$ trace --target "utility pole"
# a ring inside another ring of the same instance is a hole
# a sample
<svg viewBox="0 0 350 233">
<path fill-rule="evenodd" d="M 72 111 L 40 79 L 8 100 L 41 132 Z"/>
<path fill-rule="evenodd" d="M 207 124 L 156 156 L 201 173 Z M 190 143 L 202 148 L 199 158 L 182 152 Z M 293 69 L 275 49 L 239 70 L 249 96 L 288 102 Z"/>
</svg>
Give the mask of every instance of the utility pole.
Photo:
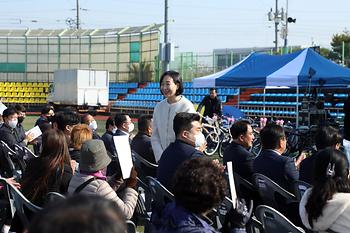
<svg viewBox="0 0 350 233">
<path fill-rule="evenodd" d="M 285 21 L 286 19 L 285 28 L 284 47 L 285 51 L 287 50 L 287 46 L 288 40 L 287 42 L 288 32 L 288 0 L 286 0 L 286 10 Z"/>
<path fill-rule="evenodd" d="M 162 69 L 163 67 L 163 72 L 169 70 L 169 61 L 170 55 L 168 54 L 170 49 L 168 43 L 168 0 L 165 0 L 164 13 L 164 55 L 163 64 Z"/>
<path fill-rule="evenodd" d="M 80 20 L 79 13 L 80 9 L 79 4 L 79 0 L 76 0 L 76 29 L 80 29 Z"/>
<path fill-rule="evenodd" d="M 275 52 L 277 52 L 278 48 L 278 33 L 279 17 L 278 2 L 278 0 L 276 0 L 275 3 L 275 14 L 274 12 L 275 18 L 275 42 L 274 40 L 275 46 Z"/>
</svg>

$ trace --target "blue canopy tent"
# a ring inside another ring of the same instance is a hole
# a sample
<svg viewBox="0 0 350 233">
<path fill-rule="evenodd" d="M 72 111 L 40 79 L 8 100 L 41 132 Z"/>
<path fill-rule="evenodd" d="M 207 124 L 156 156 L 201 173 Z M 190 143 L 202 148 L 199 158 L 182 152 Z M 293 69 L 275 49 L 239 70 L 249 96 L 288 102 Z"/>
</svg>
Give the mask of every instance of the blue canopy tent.
<svg viewBox="0 0 350 233">
<path fill-rule="evenodd" d="M 217 86 L 226 87 L 253 87 L 264 88 L 268 86 L 279 86 L 296 87 L 299 93 L 299 87 L 316 86 L 322 85 L 326 87 L 333 87 L 348 86 L 350 83 L 350 69 L 341 66 L 323 57 L 311 49 L 305 49 L 297 52 L 285 55 L 272 55 L 257 53 L 253 53 L 238 63 L 224 70 L 214 74 L 199 78 L 193 79 L 193 87 L 213 87 Z M 297 122 L 298 124 L 298 115 Z"/>
</svg>

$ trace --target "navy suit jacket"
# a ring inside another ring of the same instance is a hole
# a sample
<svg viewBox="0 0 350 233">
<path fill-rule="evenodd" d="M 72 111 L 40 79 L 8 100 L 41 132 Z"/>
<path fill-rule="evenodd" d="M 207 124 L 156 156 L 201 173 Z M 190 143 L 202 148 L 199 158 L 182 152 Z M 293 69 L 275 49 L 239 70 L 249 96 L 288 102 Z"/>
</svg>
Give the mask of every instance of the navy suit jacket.
<svg viewBox="0 0 350 233">
<path fill-rule="evenodd" d="M 131 149 L 148 161 L 154 164 L 157 164 L 155 160 L 155 159 L 151 143 L 151 137 L 145 134 L 146 133 L 139 132 L 133 139 L 131 145 Z M 156 169 L 151 168 L 146 166 L 143 164 L 141 164 L 141 167 L 146 176 L 150 176 L 155 177 L 156 175 Z"/>
<path fill-rule="evenodd" d="M 194 146 L 188 144 L 182 140 L 176 139 L 174 143 L 172 143 L 166 148 L 162 154 L 157 171 L 157 178 L 167 189 L 172 190 L 172 180 L 175 173 L 178 167 L 186 160 L 196 156 L 204 156 L 200 151 L 196 150 Z"/>
<path fill-rule="evenodd" d="M 295 166 L 294 159 L 292 158 L 281 155 L 278 155 L 275 151 L 271 150 L 263 150 L 260 155 L 255 158 L 253 165 L 255 173 L 259 173 L 264 175 L 268 177 L 279 185 L 283 188 L 287 190 L 291 191 L 293 182 L 299 179 L 299 173 Z"/>
<path fill-rule="evenodd" d="M 236 173 L 246 180 L 251 181 L 252 175 L 254 173 L 253 168 L 254 155 L 241 145 L 237 143 L 233 142 L 224 150 L 223 161 L 224 165 L 228 164 L 227 163 L 227 162 L 232 161 L 233 165 L 233 169 L 235 173 Z"/>
</svg>

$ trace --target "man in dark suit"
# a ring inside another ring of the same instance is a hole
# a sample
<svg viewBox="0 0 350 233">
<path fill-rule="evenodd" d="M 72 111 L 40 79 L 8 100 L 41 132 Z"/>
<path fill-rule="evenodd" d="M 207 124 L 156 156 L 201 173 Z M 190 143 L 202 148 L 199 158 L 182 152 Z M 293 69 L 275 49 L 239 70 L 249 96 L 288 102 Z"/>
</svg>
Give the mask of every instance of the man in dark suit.
<svg viewBox="0 0 350 233">
<path fill-rule="evenodd" d="M 255 173 L 259 173 L 264 175 L 268 177 L 279 185 L 283 188 L 288 190 L 292 190 L 292 186 L 293 182 L 299 179 L 299 173 L 296 168 L 296 165 L 294 159 L 286 156 L 281 155 L 285 152 L 287 142 L 284 130 L 280 125 L 270 124 L 261 129 L 260 136 L 263 150 L 260 155 L 256 157 L 253 163 L 253 168 Z"/>
<path fill-rule="evenodd" d="M 107 175 L 109 176 L 114 174 L 121 169 L 120 168 L 119 162 L 117 158 L 118 156 L 117 152 L 115 148 L 116 145 L 114 143 L 113 136 L 120 136 L 127 135 L 129 138 L 129 144 L 131 141 L 130 136 L 132 131 L 134 130 L 134 125 L 131 120 L 130 116 L 126 114 L 116 114 L 114 118 L 114 122 L 117 128 L 117 129 L 111 138 L 111 142 L 109 143 L 113 145 L 109 147 L 112 151 L 111 153 L 113 156 L 112 162 L 108 165 L 107 170 Z"/>
<path fill-rule="evenodd" d="M 115 124 L 114 117 L 110 116 L 106 121 L 105 127 L 106 131 L 102 136 L 101 139 L 104 143 L 107 151 L 114 157 L 117 157 L 116 150 L 114 145 L 113 136 L 115 133 L 117 129 L 116 125 Z"/>
<path fill-rule="evenodd" d="M 88 113 L 87 113 L 83 115 L 81 119 L 83 124 L 87 124 L 92 131 L 93 133 L 93 139 L 100 139 L 102 138 L 98 135 L 97 130 L 98 126 L 96 121 L 92 115 Z"/>
<path fill-rule="evenodd" d="M 224 166 L 230 161 L 234 162 L 233 163 L 233 168 L 234 172 L 241 176 L 243 178 L 247 180 L 251 181 L 252 174 L 254 173 L 253 168 L 254 155 L 247 150 L 253 145 L 254 135 L 253 130 L 249 122 L 242 120 L 243 121 L 238 121 L 234 123 L 230 129 L 231 134 L 233 138 L 233 140 L 224 152 L 223 159 Z"/>
<path fill-rule="evenodd" d="M 167 147 L 162 154 L 157 171 L 157 178 L 167 189 L 171 190 L 172 186 L 172 180 L 176 170 L 186 160 L 196 156 L 203 156 L 202 152 L 200 151 L 205 143 L 205 139 L 202 133 L 202 125 L 200 122 L 200 117 L 198 114 L 182 112 L 176 115 L 173 122 L 173 129 L 175 133 L 176 140 Z"/>
<path fill-rule="evenodd" d="M 152 116 L 150 115 L 143 115 L 139 118 L 138 123 L 138 131 L 137 135 L 133 138 L 131 145 L 131 149 L 148 161 L 154 164 L 156 164 L 156 163 L 151 143 L 152 125 Z M 141 169 L 145 176 L 150 176 L 155 177 L 156 175 L 156 169 L 151 168 L 146 166 L 143 164 L 141 164 Z M 142 173 L 138 171 L 138 175 Z"/>
<path fill-rule="evenodd" d="M 306 182 L 310 184 L 312 183 L 312 177 L 313 167 L 314 162 L 317 158 L 317 152 L 328 147 L 332 147 L 338 150 L 339 149 L 341 144 L 342 138 L 338 130 L 333 127 L 329 126 L 323 126 L 319 128 L 318 128 L 315 134 L 315 143 L 317 151 L 313 154 L 302 161 L 300 165 L 299 175 L 299 179 Z"/>
</svg>

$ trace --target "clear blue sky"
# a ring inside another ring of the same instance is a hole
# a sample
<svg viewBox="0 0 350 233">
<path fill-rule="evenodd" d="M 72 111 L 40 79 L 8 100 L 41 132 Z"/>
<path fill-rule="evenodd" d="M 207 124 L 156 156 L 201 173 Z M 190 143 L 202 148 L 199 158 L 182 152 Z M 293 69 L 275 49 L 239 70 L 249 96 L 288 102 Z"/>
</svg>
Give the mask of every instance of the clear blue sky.
<svg viewBox="0 0 350 233">
<path fill-rule="evenodd" d="M 262 46 L 273 46 L 274 34 L 274 28 L 273 23 L 267 20 L 267 13 L 275 4 L 275 0 L 169 0 L 169 18 L 171 22 L 169 26 L 169 35 L 172 42 L 179 46 L 181 51 L 208 52 L 215 48 L 232 48 Z M 297 19 L 296 24 L 289 24 L 289 45 L 295 45 L 310 46 L 312 43 L 326 47 L 330 47 L 329 43 L 334 33 L 340 33 L 346 28 L 350 29 L 350 0 L 323 1 L 317 0 L 289 0 L 289 15 Z M 80 0 L 80 6 L 88 11 L 81 11 L 82 28 L 105 28 L 146 25 L 153 23 L 162 23 L 164 19 L 164 0 Z M 0 28 L 66 28 L 65 19 L 75 17 L 75 0 L 0 0 Z M 286 0 L 279 0 L 279 6 L 285 8 Z M 279 36 L 279 45 L 283 43 Z M 36 24 L 30 21 L 37 20 Z"/>
</svg>

